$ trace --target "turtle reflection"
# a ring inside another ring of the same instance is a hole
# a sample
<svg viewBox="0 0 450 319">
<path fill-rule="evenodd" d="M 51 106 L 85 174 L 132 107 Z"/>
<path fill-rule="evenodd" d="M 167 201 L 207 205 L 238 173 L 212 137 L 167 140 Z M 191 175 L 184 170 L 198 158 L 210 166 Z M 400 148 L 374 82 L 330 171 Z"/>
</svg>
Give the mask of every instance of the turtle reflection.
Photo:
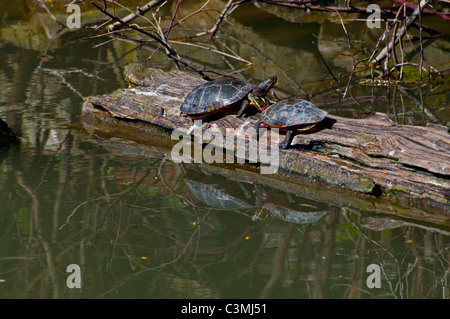
<svg viewBox="0 0 450 319">
<path fill-rule="evenodd" d="M 209 206 L 217 208 L 233 210 L 246 209 L 252 208 L 253 206 L 242 200 L 231 195 L 220 189 L 215 185 L 207 184 L 185 179 L 185 183 L 193 195 L 199 200 L 203 203 Z"/>
<path fill-rule="evenodd" d="M 290 222 L 301 224 L 311 224 L 316 222 L 328 213 L 327 211 L 301 212 L 278 205 L 267 203 L 269 204 L 264 204 L 261 210 L 252 216 L 252 220 L 256 221 L 268 216 L 269 215 L 276 218 Z"/>
<path fill-rule="evenodd" d="M 211 207 L 229 210 L 244 210 L 252 213 L 251 219 L 254 221 L 261 220 L 266 217 L 271 217 L 289 222 L 300 224 L 308 224 L 315 223 L 327 214 L 327 211 L 311 211 L 307 212 L 301 211 L 296 208 L 299 204 L 292 198 L 291 194 L 285 194 L 281 198 L 277 191 L 277 200 L 269 200 L 267 192 L 260 185 L 254 186 L 251 184 L 242 185 L 242 183 L 231 183 L 233 190 L 227 191 L 225 186 L 230 186 L 230 182 L 220 186 L 216 183 L 205 183 L 186 178 L 184 181 L 191 194 L 204 204 Z M 217 177 L 214 181 L 219 182 L 221 177 Z M 254 189 L 250 192 L 247 190 L 250 186 Z M 245 200 L 238 197 L 245 197 Z M 252 192 L 252 196 L 248 195 Z"/>
</svg>

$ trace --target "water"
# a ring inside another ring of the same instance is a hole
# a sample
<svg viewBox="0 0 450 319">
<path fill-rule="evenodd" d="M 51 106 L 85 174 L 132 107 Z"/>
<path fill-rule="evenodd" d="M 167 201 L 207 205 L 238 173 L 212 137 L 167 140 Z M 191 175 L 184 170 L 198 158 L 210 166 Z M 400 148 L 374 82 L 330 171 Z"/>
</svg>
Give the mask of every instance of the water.
<svg viewBox="0 0 450 319">
<path fill-rule="evenodd" d="M 84 39 L 76 32 L 63 34 L 50 41 L 47 36 L 56 30 L 42 12 L 26 8 L 24 2 L 3 8 L 0 47 L 1 67 L 0 115 L 21 138 L 21 144 L 2 150 L 0 166 L 0 298 L 435 298 L 449 298 L 449 224 L 436 222 L 418 207 L 409 207 L 343 192 L 307 181 L 297 184 L 259 176 L 252 168 L 174 164 L 166 156 L 170 149 L 166 138 L 156 131 L 154 140 L 138 143 L 110 134 L 92 134 L 85 130 L 80 118 L 82 97 L 107 93 L 126 86 L 122 74 L 123 66 L 151 53 L 153 49 L 118 40 L 96 47 L 107 38 Z M 349 97 L 338 104 L 328 73 L 309 44 L 313 33 L 331 36 L 330 21 L 322 24 L 291 22 L 272 13 L 255 8 L 249 2 L 248 20 L 244 7 L 236 11 L 232 26 L 225 24 L 219 38 L 242 57 L 253 60 L 256 65 L 249 67 L 233 60 L 224 60 L 204 50 L 180 46 L 179 53 L 212 68 L 234 70 L 238 76 L 256 81 L 272 74 L 278 74 L 277 94 L 281 97 L 311 94 L 324 109 L 335 115 L 361 117 L 375 111 L 385 112 L 400 122 L 418 125 L 426 123 L 446 124 L 449 119 L 447 88 L 433 85 L 412 89 L 413 94 L 425 96 L 423 108 L 388 87 L 355 87 L 351 92 L 363 101 L 356 105 Z M 68 288 L 67 280 L 71 274 L 66 268 L 72 264 L 79 265 L 82 288 Z M 380 288 L 371 288 L 369 265 L 375 265 L 380 272 Z M 154 67 L 173 68 L 173 64 L 159 52 L 152 61 Z M 405 218 L 404 210 L 423 212 L 422 221 Z M 198 8 L 193 2 L 186 2 L 179 16 Z M 212 19 L 198 19 L 199 27 L 210 26 Z M 162 14 L 171 19 L 171 6 Z M 449 45 L 445 38 L 436 41 L 440 45 Z M 334 64 L 343 73 L 347 69 Z"/>
</svg>

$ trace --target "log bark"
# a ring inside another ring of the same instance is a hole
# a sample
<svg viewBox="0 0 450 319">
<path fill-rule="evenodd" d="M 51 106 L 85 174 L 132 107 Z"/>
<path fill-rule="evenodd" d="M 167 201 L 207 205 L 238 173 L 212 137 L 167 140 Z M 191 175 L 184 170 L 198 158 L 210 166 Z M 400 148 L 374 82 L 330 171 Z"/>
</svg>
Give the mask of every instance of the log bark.
<svg viewBox="0 0 450 319">
<path fill-rule="evenodd" d="M 351 119 L 330 115 L 321 130 L 307 134 L 298 134 L 293 141 L 293 148 L 279 151 L 279 173 L 289 176 L 295 175 L 369 195 L 414 200 L 420 199 L 434 206 L 450 207 L 450 136 L 446 127 L 436 125 L 424 127 L 397 124 L 389 119 L 386 114 L 377 113 L 365 119 Z M 119 134 L 121 125 L 125 127 L 135 126 L 137 134 L 132 138 L 139 141 L 145 140 L 145 130 L 139 129 L 145 123 L 155 125 L 171 132 L 175 130 L 192 135 L 193 124 L 191 119 L 180 116 L 179 107 L 187 94 L 204 80 L 182 71 L 165 72 L 157 69 L 146 69 L 141 74 L 141 79 L 128 79 L 135 87 L 119 90 L 107 95 L 88 97 L 83 106 L 83 118 L 91 123 L 93 118 L 109 116 L 122 120 L 115 134 Z M 245 118 L 238 118 L 233 115 L 226 115 L 209 122 L 201 129 L 220 130 L 224 135 L 227 128 L 233 128 L 237 137 L 248 127 L 252 127 L 258 118 L 258 114 Z M 276 144 L 284 138 L 268 130 L 266 135 L 274 138 Z M 269 165 L 268 158 L 258 157 L 258 165 Z M 243 156 L 247 161 L 251 159 L 248 148 Z M 231 151 L 238 155 L 237 148 L 234 144 Z M 168 142 L 175 143 L 167 136 Z"/>
</svg>

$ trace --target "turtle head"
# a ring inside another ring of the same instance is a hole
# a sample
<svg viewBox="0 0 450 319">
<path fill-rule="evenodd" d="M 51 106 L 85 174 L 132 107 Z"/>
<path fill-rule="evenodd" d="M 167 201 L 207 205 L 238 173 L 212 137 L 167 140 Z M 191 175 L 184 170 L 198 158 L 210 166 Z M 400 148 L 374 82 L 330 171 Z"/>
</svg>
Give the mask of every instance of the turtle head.
<svg viewBox="0 0 450 319">
<path fill-rule="evenodd" d="M 248 98 L 250 102 L 250 104 L 254 105 L 259 111 L 263 112 L 269 105 L 269 101 L 267 100 L 262 96 L 258 96 L 252 93 L 248 93 Z"/>
<path fill-rule="evenodd" d="M 256 96 L 263 96 L 274 86 L 277 81 L 277 77 L 275 76 L 271 76 L 256 86 L 252 91 L 252 93 Z"/>
</svg>

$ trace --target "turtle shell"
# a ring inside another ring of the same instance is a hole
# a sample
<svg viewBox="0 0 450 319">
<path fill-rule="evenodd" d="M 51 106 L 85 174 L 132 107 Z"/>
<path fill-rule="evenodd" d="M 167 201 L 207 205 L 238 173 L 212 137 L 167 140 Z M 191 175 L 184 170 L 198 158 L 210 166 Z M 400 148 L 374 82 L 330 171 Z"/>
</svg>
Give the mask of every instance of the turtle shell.
<svg viewBox="0 0 450 319">
<path fill-rule="evenodd" d="M 224 109 L 241 100 L 254 88 L 254 85 L 245 82 L 237 79 L 225 78 L 221 78 L 219 79 L 207 82 L 195 88 L 188 94 L 180 108 L 181 111 L 189 115 L 194 115 L 201 116 L 207 113 L 214 114 L 224 111 Z"/>
<path fill-rule="evenodd" d="M 306 100 L 295 99 L 297 100 L 288 100 L 279 102 L 271 105 L 263 112 L 261 117 L 262 121 L 271 127 L 284 128 L 282 129 L 316 123 L 322 121 L 326 117 L 328 113 L 318 108 L 312 103 Z"/>
</svg>

